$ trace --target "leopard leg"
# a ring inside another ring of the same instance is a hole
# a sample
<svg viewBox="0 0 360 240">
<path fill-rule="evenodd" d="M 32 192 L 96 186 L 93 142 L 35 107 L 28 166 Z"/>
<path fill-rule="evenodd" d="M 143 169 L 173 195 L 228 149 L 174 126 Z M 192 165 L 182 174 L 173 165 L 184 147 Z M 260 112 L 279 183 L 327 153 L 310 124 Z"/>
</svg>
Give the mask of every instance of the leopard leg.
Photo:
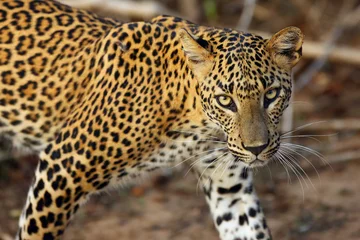
<svg viewBox="0 0 360 240">
<path fill-rule="evenodd" d="M 252 172 L 244 166 L 234 165 L 225 170 L 220 167 L 202 171 L 200 179 L 202 183 L 206 197 L 207 202 L 210 208 L 214 222 L 222 240 L 228 240 L 261 239 L 268 240 L 272 238 L 269 230 L 257 196 L 254 190 Z"/>
<path fill-rule="evenodd" d="M 19 222 L 19 229 L 16 239 L 21 240 L 23 239 L 30 240 L 44 239 L 42 240 L 60 239 L 63 234 L 65 229 L 72 217 L 78 209 L 81 204 L 84 203 L 88 195 L 97 189 L 83 181 L 83 177 L 78 173 L 87 174 L 81 170 L 85 170 L 85 166 L 80 163 L 76 154 L 72 157 L 66 157 L 62 158 L 58 149 L 54 149 L 50 150 L 51 144 L 47 150 L 40 154 L 40 161 L 36 171 L 34 182 L 32 184 L 29 191 L 26 204 Z M 75 172 L 75 167 L 78 170 Z"/>
</svg>

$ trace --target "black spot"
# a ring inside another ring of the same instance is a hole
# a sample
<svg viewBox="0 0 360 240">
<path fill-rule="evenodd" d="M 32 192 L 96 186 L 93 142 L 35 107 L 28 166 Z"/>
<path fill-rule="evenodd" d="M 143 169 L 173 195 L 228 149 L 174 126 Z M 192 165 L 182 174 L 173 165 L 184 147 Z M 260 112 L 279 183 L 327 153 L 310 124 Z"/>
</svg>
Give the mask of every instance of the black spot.
<svg viewBox="0 0 360 240">
<path fill-rule="evenodd" d="M 130 146 L 131 145 L 131 141 L 129 141 L 129 140 L 125 138 L 126 139 L 123 139 L 122 143 L 126 146 Z"/>
<path fill-rule="evenodd" d="M 248 169 L 247 168 L 243 168 L 242 172 L 241 173 L 240 177 L 245 180 L 248 178 Z"/>
<path fill-rule="evenodd" d="M 115 132 L 112 132 L 111 135 L 113 139 L 113 140 L 116 144 L 119 140 L 119 134 Z"/>
<path fill-rule="evenodd" d="M 47 172 L 47 179 L 49 183 L 52 179 L 53 177 L 53 170 L 51 167 Z"/>
<path fill-rule="evenodd" d="M 40 199 L 39 200 L 37 204 L 36 209 L 38 212 L 44 211 L 43 210 L 44 204 L 44 200 L 42 198 Z"/>
<path fill-rule="evenodd" d="M 54 150 L 51 155 L 51 159 L 54 160 L 59 159 L 61 157 L 60 150 Z"/>
<path fill-rule="evenodd" d="M 42 160 L 40 160 L 40 163 L 39 168 L 40 172 L 41 172 L 45 170 L 46 170 L 47 166 L 48 168 L 48 163 L 46 161 Z"/>
<path fill-rule="evenodd" d="M 34 189 L 33 193 L 35 198 L 38 198 L 39 192 L 40 191 L 43 189 L 44 189 L 44 183 L 42 179 L 40 179 L 38 183 Z"/>
<path fill-rule="evenodd" d="M 37 227 L 36 221 L 33 217 L 30 221 L 27 231 L 29 235 L 36 234 L 39 230 L 38 225 Z"/>
<path fill-rule="evenodd" d="M 253 191 L 253 187 L 254 186 L 250 185 L 249 186 L 245 188 L 244 193 L 247 194 L 251 194 Z"/>
<path fill-rule="evenodd" d="M 254 208 L 250 208 L 249 211 L 250 218 L 251 217 L 255 217 L 257 213 L 255 209 Z"/>
<path fill-rule="evenodd" d="M 61 226 L 65 223 L 63 223 L 63 219 L 64 215 L 61 213 L 57 215 L 57 219 L 55 223 L 55 227 Z"/>
<path fill-rule="evenodd" d="M 234 194 L 241 190 L 242 186 L 242 184 L 240 183 L 236 185 L 235 185 L 230 188 L 226 189 L 226 188 L 219 187 L 218 189 L 218 193 L 221 194 Z"/>
<path fill-rule="evenodd" d="M 237 199 L 239 198 L 232 200 L 233 201 L 229 204 L 229 208 L 233 207 L 237 202 L 241 200 L 242 199 Z"/>
<path fill-rule="evenodd" d="M 48 154 L 49 154 L 52 149 L 52 144 L 49 144 L 47 148 L 45 149 L 45 153 Z"/>
<path fill-rule="evenodd" d="M 25 214 L 26 218 L 32 214 L 33 212 L 32 208 L 32 204 L 30 203 L 26 210 L 26 216 Z"/>
<path fill-rule="evenodd" d="M 40 219 L 42 229 L 43 228 L 47 228 L 48 226 L 48 222 L 46 217 L 45 216 L 41 216 Z"/>
<path fill-rule="evenodd" d="M 196 39 L 196 42 L 205 49 L 208 49 L 209 45 L 209 43 L 205 40 L 201 38 L 197 38 L 199 39 Z"/>
<path fill-rule="evenodd" d="M 47 190 L 44 195 L 44 203 L 46 207 L 50 207 L 52 203 L 52 199 L 51 195 Z"/>
<path fill-rule="evenodd" d="M 224 221 L 230 221 L 232 218 L 232 213 L 228 212 L 230 213 L 225 213 L 222 218 L 223 218 Z"/>
<path fill-rule="evenodd" d="M 240 226 L 243 226 L 245 224 L 249 224 L 248 216 L 245 214 L 241 215 L 239 217 L 239 222 Z"/>
<path fill-rule="evenodd" d="M 220 225 L 221 224 L 223 220 L 222 221 L 222 217 L 218 216 L 216 220 L 216 223 L 219 227 Z"/>
<path fill-rule="evenodd" d="M 98 186 L 97 187 L 98 191 L 99 190 L 106 187 L 109 183 L 107 180 L 106 182 L 104 182 Z"/>
<path fill-rule="evenodd" d="M 45 233 L 43 237 L 43 240 L 54 240 L 55 239 L 52 233 Z"/>
<path fill-rule="evenodd" d="M 264 239 L 265 236 L 263 232 L 261 232 L 256 235 L 256 239 Z"/>
</svg>

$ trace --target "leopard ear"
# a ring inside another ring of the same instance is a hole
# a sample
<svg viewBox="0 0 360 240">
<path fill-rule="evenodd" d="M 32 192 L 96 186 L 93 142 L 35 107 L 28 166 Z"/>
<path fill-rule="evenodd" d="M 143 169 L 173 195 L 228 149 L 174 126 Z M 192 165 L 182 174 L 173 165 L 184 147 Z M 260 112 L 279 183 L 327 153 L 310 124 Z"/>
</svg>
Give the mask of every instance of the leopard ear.
<svg viewBox="0 0 360 240">
<path fill-rule="evenodd" d="M 280 67 L 286 69 L 290 69 L 295 66 L 300 59 L 302 55 L 302 48 L 303 40 L 304 36 L 300 29 L 296 27 L 288 27 L 278 32 L 269 40 L 267 44 L 267 48 L 271 55 L 273 61 Z"/>
<path fill-rule="evenodd" d="M 213 62 L 213 57 L 208 49 L 209 45 L 208 42 L 198 37 L 194 36 L 184 29 L 180 29 L 179 32 L 180 39 L 182 44 L 183 50 L 187 58 L 187 61 L 190 67 L 198 81 L 204 79 L 211 69 Z"/>
</svg>

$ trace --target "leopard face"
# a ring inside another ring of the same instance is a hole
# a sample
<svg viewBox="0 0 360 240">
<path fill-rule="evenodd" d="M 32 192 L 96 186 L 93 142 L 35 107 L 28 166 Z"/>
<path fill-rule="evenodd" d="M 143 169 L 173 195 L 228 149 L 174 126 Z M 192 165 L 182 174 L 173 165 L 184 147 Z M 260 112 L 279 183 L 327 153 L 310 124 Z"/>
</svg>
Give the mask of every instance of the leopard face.
<svg viewBox="0 0 360 240">
<path fill-rule="evenodd" d="M 291 94 L 291 69 L 301 57 L 301 48 L 303 37 L 299 29 L 290 27 L 276 34 L 269 40 L 249 34 L 239 34 L 235 32 L 228 33 L 222 38 L 218 36 L 219 42 L 208 40 L 205 44 L 203 39 L 192 38 L 202 47 L 191 46 L 191 41 L 184 41 L 184 49 L 187 54 L 195 76 L 198 81 L 198 89 L 203 110 L 207 117 L 224 131 L 227 137 L 227 145 L 230 152 L 234 155 L 235 159 L 243 162 L 250 167 L 259 166 L 268 162 L 277 151 L 280 145 L 280 135 L 278 129 L 281 116 L 288 105 Z M 209 33 L 210 36 L 222 33 Z"/>
</svg>

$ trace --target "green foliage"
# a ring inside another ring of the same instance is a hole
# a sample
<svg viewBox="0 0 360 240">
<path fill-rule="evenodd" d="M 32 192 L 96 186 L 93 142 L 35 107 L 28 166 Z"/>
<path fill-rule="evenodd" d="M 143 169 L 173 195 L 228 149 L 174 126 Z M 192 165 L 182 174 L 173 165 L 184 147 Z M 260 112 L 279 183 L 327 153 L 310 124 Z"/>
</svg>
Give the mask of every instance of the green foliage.
<svg viewBox="0 0 360 240">
<path fill-rule="evenodd" d="M 217 19 L 217 7 L 216 0 L 204 0 L 204 9 L 206 17 L 208 21 L 216 21 Z"/>
</svg>

